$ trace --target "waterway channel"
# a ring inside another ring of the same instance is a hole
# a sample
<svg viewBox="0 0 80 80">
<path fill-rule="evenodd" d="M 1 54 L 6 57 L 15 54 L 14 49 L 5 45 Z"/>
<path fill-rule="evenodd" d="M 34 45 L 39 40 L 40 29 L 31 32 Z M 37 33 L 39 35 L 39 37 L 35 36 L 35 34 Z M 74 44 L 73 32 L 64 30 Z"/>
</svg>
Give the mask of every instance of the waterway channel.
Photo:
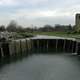
<svg viewBox="0 0 80 80">
<path fill-rule="evenodd" d="M 11 64 L 6 64 L 6 65 L 0 68 L 0 80 L 80 80 L 80 58 L 79 56 L 75 56 L 67 54 L 58 54 L 54 53 L 56 54 L 38 54 L 27 57 L 26 57 L 23 59 L 19 60 L 15 62 L 9 63 Z"/>
</svg>

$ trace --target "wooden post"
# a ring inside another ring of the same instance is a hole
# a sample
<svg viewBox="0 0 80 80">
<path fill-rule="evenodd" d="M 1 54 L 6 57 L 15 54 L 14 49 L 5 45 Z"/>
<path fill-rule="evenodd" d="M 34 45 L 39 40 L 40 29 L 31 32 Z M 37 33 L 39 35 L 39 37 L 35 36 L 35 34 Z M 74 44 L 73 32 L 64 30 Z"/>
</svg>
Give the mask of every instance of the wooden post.
<svg viewBox="0 0 80 80">
<path fill-rule="evenodd" d="M 33 42 L 30 38 L 30 52 L 32 55 L 33 49 Z"/>
<path fill-rule="evenodd" d="M 22 56 L 22 43 L 20 39 L 20 52 Z"/>
<path fill-rule="evenodd" d="M 45 42 L 46 44 L 46 39 L 44 39 L 43 42 L 43 50 L 42 50 L 44 54 L 47 50 L 46 51 L 46 46 Z"/>
<path fill-rule="evenodd" d="M 2 47 L 1 48 L 1 54 L 3 58 L 4 56 L 4 55 Z"/>
<path fill-rule="evenodd" d="M 46 45 L 47 49 L 47 53 L 49 48 L 48 42 L 48 38 L 47 41 L 47 47 Z"/>
<path fill-rule="evenodd" d="M 78 53 L 78 42 L 76 40 L 76 49 L 75 53 L 78 54 L 77 51 Z"/>
<path fill-rule="evenodd" d="M 37 53 L 39 50 L 39 40 L 37 40 Z"/>
<path fill-rule="evenodd" d="M 72 47 L 72 53 L 74 53 L 74 42 L 73 40 Z"/>
<path fill-rule="evenodd" d="M 69 54 L 70 53 L 72 49 L 70 48 L 71 46 L 71 40 L 69 40 L 70 42 L 68 49 Z"/>
<path fill-rule="evenodd" d="M 66 40 L 64 38 L 63 50 L 64 53 L 65 51 Z"/>
<path fill-rule="evenodd" d="M 32 41 L 31 39 L 31 48 L 32 52 L 31 53 L 35 52 L 34 51 L 33 39 Z"/>
<path fill-rule="evenodd" d="M 27 38 L 26 41 L 26 55 L 28 53 L 28 49 Z"/>
<path fill-rule="evenodd" d="M 56 39 L 56 51 L 57 53 L 58 43 L 58 39 Z"/>
</svg>

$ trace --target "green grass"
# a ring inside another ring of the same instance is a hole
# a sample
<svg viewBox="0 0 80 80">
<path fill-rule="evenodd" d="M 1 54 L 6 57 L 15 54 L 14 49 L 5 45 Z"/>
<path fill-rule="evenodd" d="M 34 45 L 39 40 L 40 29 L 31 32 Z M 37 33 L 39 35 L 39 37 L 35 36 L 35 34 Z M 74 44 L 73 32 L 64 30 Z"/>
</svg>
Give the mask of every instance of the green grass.
<svg viewBox="0 0 80 80">
<path fill-rule="evenodd" d="M 80 38 L 80 34 L 78 33 L 74 33 L 62 32 L 31 32 L 33 33 L 28 33 L 26 34 L 38 35 L 42 35 L 55 36 L 63 37 L 76 38 Z"/>
</svg>

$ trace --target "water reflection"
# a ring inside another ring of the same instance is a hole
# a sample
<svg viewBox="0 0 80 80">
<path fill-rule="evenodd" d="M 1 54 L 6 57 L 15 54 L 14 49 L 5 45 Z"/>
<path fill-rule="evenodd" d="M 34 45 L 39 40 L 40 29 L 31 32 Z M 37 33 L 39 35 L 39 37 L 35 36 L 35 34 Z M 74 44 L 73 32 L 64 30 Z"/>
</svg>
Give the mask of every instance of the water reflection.
<svg viewBox="0 0 80 80">
<path fill-rule="evenodd" d="M 11 63 L 9 59 L 6 63 L 10 63 L 4 66 L 4 67 L 0 69 L 0 80 L 80 80 L 80 58 L 79 56 L 75 56 L 63 54 L 57 54 L 49 55 L 43 54 L 45 55 L 40 54 L 42 55 L 36 54 L 38 55 L 33 55 L 23 59 L 21 58 L 22 59 L 18 59 L 18 60 L 16 63 L 13 59 L 14 63 Z M 6 60 L 5 58 L 5 60 L 4 63 Z"/>
</svg>

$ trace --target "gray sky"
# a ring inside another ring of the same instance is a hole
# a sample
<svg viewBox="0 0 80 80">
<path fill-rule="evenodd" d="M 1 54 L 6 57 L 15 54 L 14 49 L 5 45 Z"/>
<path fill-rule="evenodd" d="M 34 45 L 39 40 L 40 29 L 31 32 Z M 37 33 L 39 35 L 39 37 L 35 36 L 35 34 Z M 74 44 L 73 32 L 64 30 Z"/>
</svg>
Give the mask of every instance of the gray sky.
<svg viewBox="0 0 80 80">
<path fill-rule="evenodd" d="M 4 24 L 4 25 L 8 24 L 11 20 L 16 20 L 18 23 L 19 24 L 24 26 L 25 27 L 32 25 L 32 24 L 38 26 L 42 26 L 46 24 L 54 25 L 55 24 L 75 24 L 75 14 L 80 12 L 80 0 L 0 0 L 0 24 Z"/>
</svg>

